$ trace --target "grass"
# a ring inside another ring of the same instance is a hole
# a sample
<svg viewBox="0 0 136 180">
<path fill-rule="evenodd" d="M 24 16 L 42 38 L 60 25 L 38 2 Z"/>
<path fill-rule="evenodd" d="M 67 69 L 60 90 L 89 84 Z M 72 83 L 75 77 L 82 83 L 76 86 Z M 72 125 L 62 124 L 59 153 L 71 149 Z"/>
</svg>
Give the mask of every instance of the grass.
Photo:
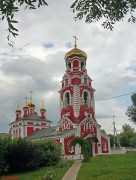
<svg viewBox="0 0 136 180">
<path fill-rule="evenodd" d="M 40 168 L 37 170 L 27 172 L 21 173 L 12 174 L 8 175 L 10 174 L 7 175 L 3 175 L 3 177 L 5 176 L 7 176 L 5 177 L 11 176 L 10 180 L 12 180 L 12 177 L 16 176 L 17 178 L 18 176 L 18 180 L 42 180 L 42 178 L 46 173 L 49 170 L 53 170 L 55 172 L 56 176 L 55 180 L 61 180 L 65 173 L 70 167 L 72 164 L 72 163 L 70 164 L 66 167 L 51 166 L 49 167 Z M 1 179 L 3 180 L 6 180 L 6 177 L 5 179 L 1 177 L 0 178 Z"/>
<path fill-rule="evenodd" d="M 83 163 L 79 171 L 77 178 L 77 180 L 132 180 L 136 179 L 136 153 L 132 153 L 130 154 L 126 154 L 107 156 L 99 156 L 92 158 L 89 162 Z"/>
</svg>

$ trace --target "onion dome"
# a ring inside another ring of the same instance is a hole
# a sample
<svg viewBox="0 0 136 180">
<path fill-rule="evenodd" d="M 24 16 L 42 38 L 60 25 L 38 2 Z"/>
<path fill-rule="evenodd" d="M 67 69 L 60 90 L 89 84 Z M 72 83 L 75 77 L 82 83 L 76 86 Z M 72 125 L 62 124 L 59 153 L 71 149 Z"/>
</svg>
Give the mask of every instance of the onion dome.
<svg viewBox="0 0 136 180">
<path fill-rule="evenodd" d="M 19 105 L 19 101 L 18 103 L 18 107 L 15 112 L 17 113 L 18 111 L 20 114 L 21 111 Z"/>
<path fill-rule="evenodd" d="M 46 112 L 46 108 L 45 108 L 43 103 L 44 103 L 42 99 L 42 106 L 40 110 L 41 113 L 41 111 L 44 112 L 42 111 Z"/>
<path fill-rule="evenodd" d="M 66 61 L 67 59 L 75 56 L 84 57 L 86 60 L 87 58 L 87 54 L 83 51 L 77 48 L 77 42 L 76 44 L 77 40 L 78 40 L 76 36 L 73 36 L 74 40 L 75 38 L 74 44 L 75 42 L 74 46 L 74 49 L 73 49 L 66 53 L 65 58 Z"/>
<path fill-rule="evenodd" d="M 83 51 L 77 48 L 76 49 L 76 45 L 75 48 L 66 53 L 65 58 L 66 61 L 67 59 L 72 57 L 74 56 L 85 57 L 83 58 L 87 59 L 87 54 Z"/>
<path fill-rule="evenodd" d="M 32 101 L 31 99 L 30 102 L 28 104 L 29 107 L 35 107 L 35 105 Z"/>
<path fill-rule="evenodd" d="M 17 112 L 21 112 L 21 110 L 19 108 L 15 111 Z"/>
<path fill-rule="evenodd" d="M 28 104 L 29 107 L 35 107 L 35 105 L 32 101 L 32 93 L 34 92 L 30 91 L 30 100 Z"/>
<path fill-rule="evenodd" d="M 24 109 L 28 109 L 29 107 L 27 101 L 27 99 L 29 98 L 25 97 L 26 103 L 24 107 L 22 108 Z"/>
</svg>

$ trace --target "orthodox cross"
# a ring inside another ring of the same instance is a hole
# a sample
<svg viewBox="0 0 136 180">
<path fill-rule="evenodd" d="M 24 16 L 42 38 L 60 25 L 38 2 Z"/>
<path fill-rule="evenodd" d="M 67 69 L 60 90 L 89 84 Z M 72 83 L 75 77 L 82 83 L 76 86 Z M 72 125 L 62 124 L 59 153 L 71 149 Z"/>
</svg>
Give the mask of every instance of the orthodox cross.
<svg viewBox="0 0 136 180">
<path fill-rule="evenodd" d="M 78 40 L 76 36 L 73 36 L 75 40 L 74 43 L 75 41 L 75 45 L 74 45 L 76 49 L 77 45 L 77 40 Z"/>
<path fill-rule="evenodd" d="M 44 100 L 42 100 L 42 107 L 44 107 Z"/>
<path fill-rule="evenodd" d="M 18 100 L 17 105 L 19 110 L 19 106 L 20 102 Z"/>
<path fill-rule="evenodd" d="M 26 106 L 27 104 L 28 97 L 25 97 L 26 102 Z"/>
<path fill-rule="evenodd" d="M 34 92 L 30 91 L 30 98 L 32 101 L 32 93 Z"/>
</svg>

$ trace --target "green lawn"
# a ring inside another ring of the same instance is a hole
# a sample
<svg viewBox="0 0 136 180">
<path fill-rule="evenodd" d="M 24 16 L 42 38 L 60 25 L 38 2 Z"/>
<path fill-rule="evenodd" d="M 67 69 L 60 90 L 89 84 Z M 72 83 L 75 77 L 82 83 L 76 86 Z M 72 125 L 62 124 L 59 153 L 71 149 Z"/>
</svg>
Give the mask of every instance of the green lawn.
<svg viewBox="0 0 136 180">
<path fill-rule="evenodd" d="M 82 164 L 82 165 L 78 174 L 77 179 L 78 180 L 135 180 L 136 178 L 136 153 L 133 153 L 129 154 L 116 155 L 108 156 L 98 156 L 91 159 L 91 161 Z"/>
<path fill-rule="evenodd" d="M 18 177 L 18 180 L 42 180 L 42 178 L 46 173 L 49 170 L 53 170 L 55 172 L 56 176 L 55 180 L 61 180 L 61 179 L 64 175 L 66 171 L 70 168 L 71 165 L 70 165 L 66 167 L 56 167 L 58 166 L 47 167 L 41 168 L 37 170 L 29 172 L 14 174 L 3 175 L 3 178 L 5 175 L 8 179 L 8 176 L 11 176 L 10 180 L 12 180 L 12 176 L 14 180 L 15 180 L 14 176 Z M 0 176 L 0 179 L 5 180 L 4 179 L 4 178 L 2 179 L 2 176 Z M 6 180 L 6 177 L 5 179 Z"/>
</svg>

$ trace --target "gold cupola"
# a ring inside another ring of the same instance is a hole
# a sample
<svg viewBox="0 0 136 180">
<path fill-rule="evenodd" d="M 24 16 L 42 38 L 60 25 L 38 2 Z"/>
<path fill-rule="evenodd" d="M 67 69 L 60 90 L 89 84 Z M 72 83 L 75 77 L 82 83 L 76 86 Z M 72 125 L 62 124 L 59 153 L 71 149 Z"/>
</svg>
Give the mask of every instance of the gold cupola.
<svg viewBox="0 0 136 180">
<path fill-rule="evenodd" d="M 21 113 L 20 106 L 19 108 L 19 103 L 18 101 L 18 106 L 15 112 L 17 113 Z"/>
<path fill-rule="evenodd" d="M 28 109 L 29 108 L 27 100 L 29 98 L 25 97 L 26 103 L 24 107 L 22 108 L 24 109 Z"/>
<path fill-rule="evenodd" d="M 65 58 L 66 61 L 69 57 L 70 58 L 76 56 L 82 57 L 86 59 L 87 59 L 87 54 L 83 51 L 77 48 L 76 40 L 79 40 L 75 37 L 77 36 L 73 36 L 75 39 L 75 44 L 73 49 L 66 53 Z"/>
<path fill-rule="evenodd" d="M 44 105 L 44 101 L 42 99 L 42 106 L 40 110 L 40 111 L 44 112 L 42 111 L 46 112 L 46 109 Z"/>
<path fill-rule="evenodd" d="M 29 107 L 33 107 L 34 109 L 35 105 L 32 101 L 32 93 L 34 92 L 30 91 L 30 100 L 28 104 Z"/>
</svg>

